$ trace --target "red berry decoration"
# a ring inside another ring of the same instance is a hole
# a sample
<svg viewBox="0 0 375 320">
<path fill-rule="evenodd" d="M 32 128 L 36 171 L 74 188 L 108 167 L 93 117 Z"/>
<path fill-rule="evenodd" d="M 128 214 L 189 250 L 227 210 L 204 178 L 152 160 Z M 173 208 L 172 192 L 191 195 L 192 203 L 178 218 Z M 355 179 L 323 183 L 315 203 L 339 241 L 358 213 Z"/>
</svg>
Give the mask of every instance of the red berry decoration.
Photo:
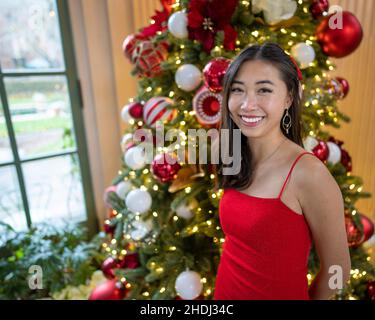
<svg viewBox="0 0 375 320">
<path fill-rule="evenodd" d="M 167 59 L 168 53 L 168 44 L 165 42 L 154 43 L 150 41 L 146 40 L 138 44 L 134 51 L 133 50 L 132 59 L 135 65 L 140 76 L 147 77 L 154 77 L 160 75 L 162 72 L 161 63 Z"/>
<path fill-rule="evenodd" d="M 121 300 L 125 298 L 127 291 L 125 287 L 122 283 L 117 281 L 116 279 L 112 279 L 98 285 L 91 293 L 89 297 L 89 300 Z"/>
<path fill-rule="evenodd" d="M 138 102 L 134 102 L 129 105 L 128 111 L 130 115 L 131 116 L 136 119 L 142 119 L 143 117 L 143 106 L 142 104 Z"/>
<path fill-rule="evenodd" d="M 221 94 L 212 92 L 204 85 L 195 95 L 193 101 L 193 109 L 199 123 L 204 126 L 210 126 L 215 125 L 219 122 L 221 114 L 220 110 L 221 108 L 222 97 Z"/>
<path fill-rule="evenodd" d="M 364 235 L 359 229 L 354 222 L 351 216 L 346 214 L 345 219 L 345 223 L 347 235 L 348 243 L 349 247 L 357 247 L 364 242 Z"/>
<path fill-rule="evenodd" d="M 322 16 L 324 12 L 328 12 L 329 6 L 328 0 L 313 0 L 312 4 L 311 4 L 309 9 L 314 19 L 317 19 Z"/>
<path fill-rule="evenodd" d="M 211 91 L 216 93 L 222 91 L 223 79 L 231 61 L 231 60 L 221 57 L 217 58 L 215 58 L 208 62 L 206 66 L 204 67 L 203 72 L 204 80 L 206 87 L 210 89 Z"/>
<path fill-rule="evenodd" d="M 122 47 L 123 52 L 126 57 L 132 62 L 132 56 L 135 49 L 141 42 L 146 40 L 147 39 L 143 36 L 139 34 L 129 34 L 124 40 Z"/>
<path fill-rule="evenodd" d="M 167 182 L 172 180 L 176 178 L 178 172 L 181 168 L 181 166 L 178 161 L 177 157 L 170 154 L 164 153 L 155 156 L 154 160 L 152 162 L 151 167 L 151 171 L 153 174 L 155 178 L 162 182 Z"/>
<path fill-rule="evenodd" d="M 315 146 L 312 150 L 312 151 L 320 160 L 324 162 L 326 160 L 327 160 L 329 154 L 329 150 L 327 145 L 326 142 L 322 141 L 319 141 L 317 146 Z"/>
<path fill-rule="evenodd" d="M 355 16 L 351 13 L 347 11 L 336 13 L 342 16 L 342 28 L 336 28 L 334 29 L 330 27 L 330 19 L 332 15 L 325 17 L 319 24 L 316 32 L 317 40 L 325 54 L 333 57 L 340 58 L 348 55 L 354 51 L 359 45 L 363 37 L 363 33 L 361 25 Z M 337 21 L 334 17 L 332 20 Z"/>
<path fill-rule="evenodd" d="M 102 264 L 101 269 L 104 275 L 107 279 L 113 279 L 115 278 L 114 269 L 118 268 L 119 266 L 117 262 L 114 258 L 110 257 L 108 257 Z"/>
<path fill-rule="evenodd" d="M 351 158 L 349 154 L 346 150 L 341 148 L 341 161 L 342 165 L 346 168 L 347 172 L 351 172 L 352 170 L 352 165 Z"/>
</svg>

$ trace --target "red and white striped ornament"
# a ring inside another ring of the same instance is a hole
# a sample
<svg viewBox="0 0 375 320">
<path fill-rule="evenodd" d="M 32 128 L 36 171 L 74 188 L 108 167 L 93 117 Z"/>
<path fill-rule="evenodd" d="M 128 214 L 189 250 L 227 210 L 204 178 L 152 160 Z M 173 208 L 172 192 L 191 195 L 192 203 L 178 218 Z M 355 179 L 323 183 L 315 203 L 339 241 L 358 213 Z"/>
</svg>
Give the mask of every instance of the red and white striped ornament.
<svg viewBox="0 0 375 320">
<path fill-rule="evenodd" d="M 210 91 L 206 86 L 202 86 L 199 90 L 194 97 L 193 102 L 193 109 L 195 112 L 199 123 L 203 125 L 210 126 L 215 125 L 219 122 L 221 114 L 220 107 L 222 102 L 222 98 L 221 94 Z"/>
<path fill-rule="evenodd" d="M 155 126 L 155 122 L 160 120 L 161 121 L 171 121 L 175 117 L 176 113 L 176 109 L 168 109 L 168 105 L 169 106 L 173 104 L 173 100 L 167 97 L 154 97 L 149 99 L 144 106 L 143 111 L 143 118 L 146 124 L 151 127 Z"/>
</svg>

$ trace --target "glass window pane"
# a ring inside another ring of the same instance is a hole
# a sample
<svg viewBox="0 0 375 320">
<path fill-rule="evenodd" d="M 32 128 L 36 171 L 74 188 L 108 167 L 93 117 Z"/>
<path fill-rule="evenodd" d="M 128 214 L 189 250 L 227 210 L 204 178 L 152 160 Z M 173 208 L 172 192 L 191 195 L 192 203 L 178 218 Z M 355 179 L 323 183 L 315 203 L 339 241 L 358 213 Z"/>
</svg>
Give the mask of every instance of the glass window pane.
<svg viewBox="0 0 375 320">
<path fill-rule="evenodd" d="M 31 215 L 32 223 L 44 222 L 57 223 L 69 221 L 83 221 L 86 217 L 85 204 L 83 194 L 78 158 L 76 154 L 29 162 L 22 164 Z"/>
<path fill-rule="evenodd" d="M 0 221 L 7 224 L 12 225 L 10 226 L 19 231 L 27 229 L 27 225 L 25 212 L 23 207 L 22 200 L 19 188 L 17 176 L 14 166 L 7 166 L 3 167 L 0 167 Z"/>
<path fill-rule="evenodd" d="M 0 163 L 3 163 L 13 161 L 13 155 L 11 150 L 8 132 L 3 108 L 0 101 Z"/>
<path fill-rule="evenodd" d="M 3 71 L 11 72 L 18 71 L 22 72 L 29 71 L 47 71 L 64 69 L 64 64 L 59 26 L 57 10 L 55 0 L 0 0 L 0 64 Z"/>
<path fill-rule="evenodd" d="M 21 159 L 48 154 L 48 153 L 59 152 L 76 147 L 73 129 L 70 101 L 67 88 L 67 82 L 65 76 L 35 76 L 33 77 L 6 77 L 4 80 L 7 93 L 12 121 L 16 137 L 19 154 Z"/>
</svg>

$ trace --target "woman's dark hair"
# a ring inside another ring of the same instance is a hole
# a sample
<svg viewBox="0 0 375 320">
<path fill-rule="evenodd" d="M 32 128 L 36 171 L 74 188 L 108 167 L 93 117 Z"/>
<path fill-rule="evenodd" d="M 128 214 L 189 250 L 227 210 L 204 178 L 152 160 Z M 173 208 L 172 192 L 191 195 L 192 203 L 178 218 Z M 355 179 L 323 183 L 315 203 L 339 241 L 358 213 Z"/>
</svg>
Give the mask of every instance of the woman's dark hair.
<svg viewBox="0 0 375 320">
<path fill-rule="evenodd" d="M 242 65 L 247 61 L 261 60 L 270 63 L 280 71 L 281 78 L 286 85 L 289 94 L 291 95 L 292 103 L 288 111 L 291 117 L 291 121 L 292 125 L 287 134 L 282 125 L 282 119 L 280 125 L 282 133 L 290 140 L 303 147 L 301 132 L 301 100 L 299 92 L 299 81 L 297 68 L 290 58 L 278 44 L 272 43 L 265 43 L 261 45 L 252 45 L 242 50 L 231 63 L 225 75 L 223 82 L 223 99 L 221 109 L 221 114 L 220 129 L 229 129 L 229 145 L 225 147 L 228 154 L 234 156 L 233 143 L 233 130 L 238 128 L 229 115 L 228 102 L 232 83 Z M 252 154 L 248 144 L 247 138 L 241 132 L 241 161 L 240 172 L 236 175 L 223 175 L 222 172 L 225 166 L 222 161 L 221 152 L 219 158 L 219 163 L 216 168 L 218 174 L 218 178 L 216 188 L 232 188 L 243 189 L 248 187 L 251 183 L 252 175 L 253 171 L 251 167 L 252 159 Z M 221 148 L 221 140 L 218 147 Z"/>
</svg>

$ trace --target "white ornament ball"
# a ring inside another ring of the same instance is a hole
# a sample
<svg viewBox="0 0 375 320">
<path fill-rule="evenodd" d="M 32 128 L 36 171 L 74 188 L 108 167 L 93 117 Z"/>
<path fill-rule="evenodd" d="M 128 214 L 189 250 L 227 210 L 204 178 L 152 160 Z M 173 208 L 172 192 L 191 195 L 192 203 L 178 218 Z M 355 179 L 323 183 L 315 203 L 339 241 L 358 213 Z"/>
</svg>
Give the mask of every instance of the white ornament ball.
<svg viewBox="0 0 375 320">
<path fill-rule="evenodd" d="M 197 200 L 194 198 L 187 202 L 185 202 L 178 207 L 176 208 L 176 212 L 177 216 L 187 220 L 192 218 L 194 213 L 193 212 L 194 209 L 197 208 L 198 204 Z"/>
<path fill-rule="evenodd" d="M 178 275 L 176 279 L 175 285 L 175 289 L 177 293 L 182 299 L 191 300 L 196 298 L 201 294 L 203 287 L 200 276 L 197 272 L 193 271 L 185 271 Z"/>
<path fill-rule="evenodd" d="M 121 140 L 121 143 L 120 144 L 122 152 L 125 152 L 126 150 L 126 146 L 132 141 L 133 137 L 134 136 L 130 133 L 128 133 L 124 135 L 123 136 Z"/>
<path fill-rule="evenodd" d="M 317 139 L 313 137 L 309 136 L 307 136 L 303 142 L 304 147 L 306 151 L 311 152 L 319 143 Z"/>
<path fill-rule="evenodd" d="M 188 36 L 187 22 L 188 22 L 186 13 L 181 11 L 177 12 L 176 12 L 171 15 L 168 21 L 168 29 L 171 34 L 177 38 L 182 39 L 187 38 Z"/>
<path fill-rule="evenodd" d="M 327 144 L 329 151 L 329 153 L 327 161 L 333 165 L 341 161 L 341 150 L 339 146 L 333 142 L 329 141 L 328 140 Z"/>
<path fill-rule="evenodd" d="M 124 158 L 125 164 L 129 167 L 134 170 L 142 169 L 145 166 L 146 162 L 146 156 L 143 148 L 139 146 L 134 146 L 126 151 Z"/>
<path fill-rule="evenodd" d="M 146 212 L 150 209 L 152 204 L 152 200 L 151 196 L 148 191 L 140 189 L 136 189 L 131 191 L 127 194 L 125 201 L 127 208 L 134 213 L 138 213 L 142 214 Z"/>
<path fill-rule="evenodd" d="M 132 184 L 128 181 L 122 181 L 116 185 L 116 193 L 118 196 L 120 198 L 125 200 L 125 197 L 127 193 L 131 190 L 132 186 Z"/>
<path fill-rule="evenodd" d="M 143 221 L 139 220 L 132 223 L 133 228 L 134 228 L 130 233 L 131 238 L 135 241 L 138 241 L 143 239 L 152 229 L 152 223 L 151 219 L 147 219 L 149 220 Z"/>
<path fill-rule="evenodd" d="M 202 76 L 201 72 L 195 65 L 191 64 L 186 64 L 179 67 L 175 75 L 175 81 L 177 85 L 180 89 L 188 92 L 193 90 L 197 88 L 201 82 L 202 78 Z"/>
<path fill-rule="evenodd" d="M 131 119 L 133 119 L 129 113 L 129 106 L 131 105 L 127 105 L 123 106 L 121 113 L 121 117 L 123 121 L 127 124 L 128 124 Z"/>
<path fill-rule="evenodd" d="M 311 62 L 313 62 L 315 58 L 315 52 L 312 46 L 306 44 L 306 43 L 302 42 L 298 43 L 292 47 L 291 51 L 291 55 L 299 62 L 301 70 L 302 69 L 307 68 Z"/>
</svg>

